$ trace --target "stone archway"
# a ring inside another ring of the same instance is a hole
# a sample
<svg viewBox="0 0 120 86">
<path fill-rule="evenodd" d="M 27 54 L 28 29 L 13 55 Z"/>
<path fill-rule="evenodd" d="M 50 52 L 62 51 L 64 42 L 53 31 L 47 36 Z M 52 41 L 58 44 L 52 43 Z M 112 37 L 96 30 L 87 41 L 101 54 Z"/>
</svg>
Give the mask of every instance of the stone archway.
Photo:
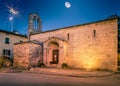
<svg viewBox="0 0 120 86">
<path fill-rule="evenodd" d="M 51 41 L 48 45 L 49 50 L 50 54 L 49 59 L 50 57 L 50 64 L 58 64 L 59 62 L 59 44 L 57 42 L 53 41 Z"/>
<path fill-rule="evenodd" d="M 44 58 L 43 56 L 44 60 L 43 61 L 46 66 L 49 66 L 54 67 L 52 66 L 56 67 L 60 67 L 61 63 L 63 63 L 66 56 L 66 52 L 65 54 L 66 50 L 66 41 L 64 40 L 58 39 L 60 38 L 53 37 L 44 42 Z"/>
</svg>

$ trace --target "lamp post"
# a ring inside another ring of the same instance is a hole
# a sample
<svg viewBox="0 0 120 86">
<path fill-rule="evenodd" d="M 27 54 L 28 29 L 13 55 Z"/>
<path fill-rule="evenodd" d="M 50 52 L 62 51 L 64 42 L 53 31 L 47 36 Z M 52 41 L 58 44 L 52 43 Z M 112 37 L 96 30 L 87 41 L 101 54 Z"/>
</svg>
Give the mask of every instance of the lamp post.
<svg viewBox="0 0 120 86">
<path fill-rule="evenodd" d="M 13 31 L 14 25 L 14 17 L 18 15 L 19 13 L 19 11 L 11 6 L 7 5 L 6 6 L 8 9 L 8 11 L 10 14 L 9 20 L 11 24 L 11 31 Z"/>
</svg>

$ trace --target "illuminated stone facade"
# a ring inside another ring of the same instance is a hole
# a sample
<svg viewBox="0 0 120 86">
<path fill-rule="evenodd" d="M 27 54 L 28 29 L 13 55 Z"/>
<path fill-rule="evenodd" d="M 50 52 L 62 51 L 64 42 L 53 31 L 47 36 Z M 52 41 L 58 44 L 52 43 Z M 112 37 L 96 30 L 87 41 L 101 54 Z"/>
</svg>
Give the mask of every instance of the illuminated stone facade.
<svg viewBox="0 0 120 86">
<path fill-rule="evenodd" d="M 44 63 L 46 67 L 54 67 L 61 68 L 62 63 L 67 63 L 71 69 L 72 68 L 88 69 L 99 69 L 104 70 L 106 69 L 115 71 L 116 69 L 117 71 L 118 52 L 118 46 L 117 48 L 118 43 L 117 38 L 118 40 L 118 18 L 116 17 L 117 18 L 113 18 L 100 21 L 91 23 L 74 26 L 49 31 L 37 33 L 30 35 L 30 41 L 36 41 L 39 43 L 41 43 L 42 44 L 36 47 L 39 47 L 41 51 L 41 53 L 37 54 L 35 54 L 32 58 L 36 57 L 35 55 L 37 55 L 37 59 L 38 58 L 42 58 L 40 61 Z M 22 45 L 21 49 L 26 51 L 24 53 L 28 56 L 21 57 L 25 60 L 28 60 L 28 58 L 30 54 L 26 54 L 26 53 L 31 51 L 31 49 L 24 49 L 25 47 L 29 46 L 34 47 L 34 45 L 30 45 L 30 43 L 27 44 L 25 43 L 21 44 L 15 45 L 15 50 L 19 50 L 16 52 L 15 53 L 21 52 L 19 51 L 20 46 Z M 32 54 L 39 51 L 36 51 L 36 49 L 33 49 Z M 15 58 L 21 58 L 20 57 L 19 55 L 15 54 L 16 55 Z M 20 62 L 20 59 L 19 60 L 15 60 L 19 62 Z M 36 60 L 37 62 L 40 60 Z"/>
<path fill-rule="evenodd" d="M 92 69 L 103 69 L 114 70 L 114 72 L 117 68 L 117 62 L 118 58 L 117 49 L 118 40 L 117 42 L 118 28 L 118 19 L 116 18 L 112 18 L 114 19 L 108 19 L 92 23 L 74 26 L 60 29 L 56 30 L 48 31 L 31 35 L 30 38 L 30 40 L 36 40 L 40 42 L 43 42 L 43 63 L 47 66 L 61 67 L 62 62 L 63 63 L 67 63 L 71 68 Z"/>
</svg>

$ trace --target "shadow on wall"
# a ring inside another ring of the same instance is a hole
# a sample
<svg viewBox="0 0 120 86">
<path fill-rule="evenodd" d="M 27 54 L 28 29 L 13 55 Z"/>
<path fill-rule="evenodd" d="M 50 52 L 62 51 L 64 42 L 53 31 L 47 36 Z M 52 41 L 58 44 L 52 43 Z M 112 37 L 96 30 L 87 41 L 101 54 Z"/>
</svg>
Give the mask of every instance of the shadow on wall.
<svg viewBox="0 0 120 86">
<path fill-rule="evenodd" d="M 118 66 L 120 66 L 120 53 L 118 53 Z"/>
</svg>

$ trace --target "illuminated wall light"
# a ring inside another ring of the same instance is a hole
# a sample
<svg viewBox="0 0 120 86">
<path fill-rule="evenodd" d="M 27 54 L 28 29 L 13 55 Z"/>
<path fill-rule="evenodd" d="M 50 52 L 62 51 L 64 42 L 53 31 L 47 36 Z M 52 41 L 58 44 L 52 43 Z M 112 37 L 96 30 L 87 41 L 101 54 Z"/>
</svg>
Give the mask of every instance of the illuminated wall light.
<svg viewBox="0 0 120 86">
<path fill-rule="evenodd" d="M 99 57 L 101 57 L 96 54 L 95 53 L 95 51 L 94 54 L 92 54 L 90 57 L 90 55 L 85 55 L 84 62 L 83 60 L 84 69 L 89 70 L 94 70 L 99 69 L 100 65 L 99 62 L 99 60 L 100 62 Z M 90 52 L 92 53 L 94 53 L 92 52 Z M 95 55 L 93 56 L 92 55 Z"/>
<path fill-rule="evenodd" d="M 94 61 L 93 59 L 89 59 L 86 61 L 85 68 L 86 66 L 86 70 L 92 70 L 97 68 L 96 65 L 97 67 L 97 62 L 94 58 Z"/>
</svg>

